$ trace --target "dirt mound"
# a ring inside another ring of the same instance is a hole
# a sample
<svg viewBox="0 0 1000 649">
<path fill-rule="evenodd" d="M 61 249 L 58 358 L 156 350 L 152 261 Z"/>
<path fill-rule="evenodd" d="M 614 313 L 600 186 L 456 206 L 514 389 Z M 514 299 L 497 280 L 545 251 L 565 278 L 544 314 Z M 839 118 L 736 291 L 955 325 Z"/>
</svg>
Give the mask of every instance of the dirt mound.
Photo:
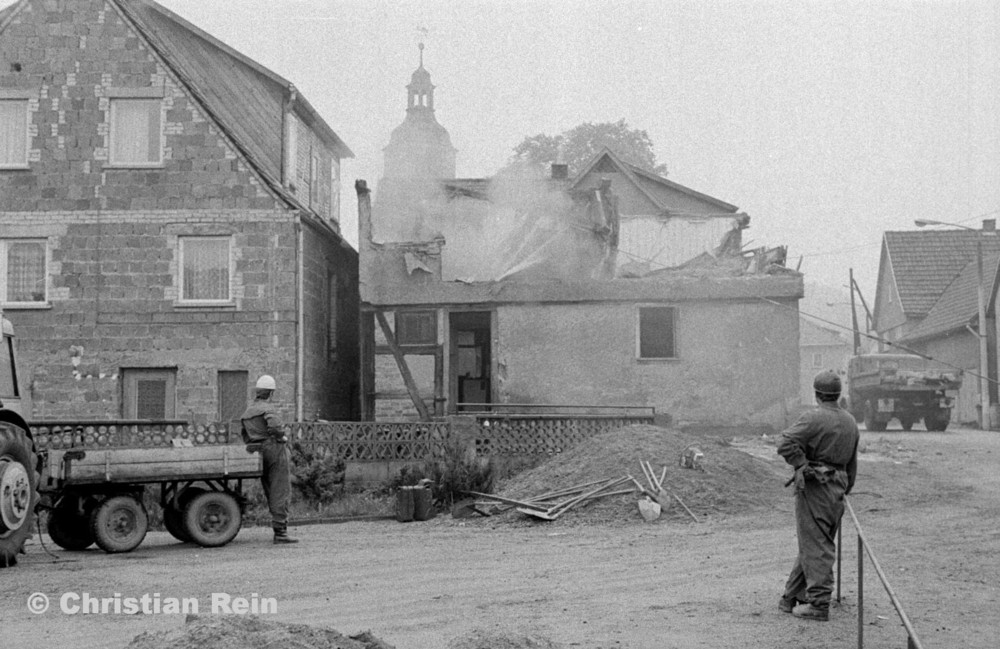
<svg viewBox="0 0 1000 649">
<path fill-rule="evenodd" d="M 664 466 L 667 470 L 664 487 L 678 496 L 699 519 L 716 514 L 738 514 L 771 507 L 789 495 L 782 487 L 784 475 L 782 465 L 753 456 L 734 447 L 728 437 L 700 433 L 696 436 L 653 425 L 634 425 L 596 435 L 534 468 L 515 476 L 500 486 L 498 493 L 508 498 L 522 500 L 551 491 L 605 478 L 616 478 L 629 473 L 645 484 L 639 460 L 650 461 L 658 477 Z M 636 505 L 638 495 L 630 494 L 604 498 L 571 510 L 556 521 L 608 522 L 642 520 Z M 702 453 L 700 470 L 680 467 L 680 459 L 692 446 Z M 669 508 L 665 507 L 662 518 L 693 521 L 675 499 Z M 520 514 L 505 514 L 505 518 L 529 520 Z"/>
<path fill-rule="evenodd" d="M 489 631 L 477 629 L 448 643 L 447 649 L 558 649 L 561 645 L 557 644 L 546 638 L 538 636 L 532 636 L 494 631 Z"/>
<path fill-rule="evenodd" d="M 348 637 L 334 630 L 295 624 L 267 621 L 255 616 L 225 616 L 203 617 L 189 615 L 183 627 L 164 632 L 148 632 L 137 635 L 125 649 L 272 649 L 276 647 L 294 647 L 298 649 L 393 649 L 392 645 L 384 643 L 367 632 Z"/>
</svg>

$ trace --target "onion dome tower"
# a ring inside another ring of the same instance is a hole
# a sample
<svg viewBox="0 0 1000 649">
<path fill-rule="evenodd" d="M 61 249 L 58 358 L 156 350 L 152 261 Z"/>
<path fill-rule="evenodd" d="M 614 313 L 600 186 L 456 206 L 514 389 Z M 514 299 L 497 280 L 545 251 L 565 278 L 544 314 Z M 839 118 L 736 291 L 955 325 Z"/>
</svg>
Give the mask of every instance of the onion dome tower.
<svg viewBox="0 0 1000 649">
<path fill-rule="evenodd" d="M 420 63 L 407 86 L 406 119 L 392 131 L 389 143 L 383 150 L 384 158 L 383 180 L 432 179 L 451 179 L 455 178 L 456 153 L 447 130 L 437 122 L 434 112 L 434 89 L 429 72 L 424 68 L 423 59 L 424 43 L 419 43 Z"/>
</svg>

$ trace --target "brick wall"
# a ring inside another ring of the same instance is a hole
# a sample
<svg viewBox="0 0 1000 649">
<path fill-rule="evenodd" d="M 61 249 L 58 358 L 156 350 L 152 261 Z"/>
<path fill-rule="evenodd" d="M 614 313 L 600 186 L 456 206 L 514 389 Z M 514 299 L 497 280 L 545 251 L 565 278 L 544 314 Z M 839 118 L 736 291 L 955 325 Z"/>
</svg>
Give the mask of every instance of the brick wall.
<svg viewBox="0 0 1000 649">
<path fill-rule="evenodd" d="M 33 418 L 113 418 L 123 416 L 122 369 L 173 368 L 176 379 L 176 416 L 200 423 L 218 418 L 217 371 L 247 371 L 251 386 L 259 373 L 273 374 L 279 386 L 275 400 L 289 419 L 294 414 L 297 360 L 298 215 L 269 191 L 232 143 L 111 4 L 100 0 L 50 0 L 27 3 L 0 35 L 0 97 L 26 97 L 30 114 L 29 167 L 0 171 L 0 237 L 46 238 L 49 254 L 47 303 L 4 311 L 18 330 L 26 411 Z M 306 312 L 306 412 L 341 418 L 351 415 L 350 389 L 358 359 L 347 351 L 331 365 L 316 340 L 327 330 L 323 300 L 326 269 L 335 269 L 343 302 L 340 349 L 357 348 L 357 257 L 328 231 L 305 226 Z M 178 303 L 179 238 L 188 235 L 229 236 L 231 253 L 230 303 L 196 307 Z M 162 164 L 150 168 L 122 168 L 109 164 L 109 126 L 112 99 L 125 96 L 160 98 Z M 334 201 L 329 182 L 334 156 L 323 148 L 318 176 L 328 184 L 317 196 L 317 212 L 328 219 Z M 312 130 L 300 123 L 300 151 L 320 146 Z M 297 192 L 309 204 L 309 186 Z"/>
<path fill-rule="evenodd" d="M 0 172 L 0 211 L 199 209 L 275 209 L 276 203 L 212 122 L 208 121 L 184 90 L 108 3 L 91 1 L 29 3 L 6 28 L 0 41 L 0 89 L 25 91 L 31 98 L 30 170 Z M 123 89 L 140 88 L 162 92 L 163 146 L 164 164 L 155 169 L 123 169 L 108 166 L 110 98 Z"/>
<path fill-rule="evenodd" d="M 123 368 L 177 368 L 177 416 L 196 422 L 214 421 L 217 408 L 216 377 L 217 370 L 247 370 L 253 380 L 259 373 L 272 373 L 279 382 L 279 397 L 292 400 L 295 374 L 295 241 L 293 216 L 284 212 L 231 213 L 123 213 L 59 213 L 3 215 L 6 233 L 16 236 L 48 236 L 52 261 L 50 301 L 39 308 L 5 310 L 5 314 L 15 325 L 19 343 L 23 386 L 33 408 L 33 417 L 122 417 L 120 373 Z M 231 279 L 232 305 L 223 307 L 193 307 L 178 305 L 177 268 L 178 236 L 184 234 L 231 235 L 234 273 Z"/>
</svg>

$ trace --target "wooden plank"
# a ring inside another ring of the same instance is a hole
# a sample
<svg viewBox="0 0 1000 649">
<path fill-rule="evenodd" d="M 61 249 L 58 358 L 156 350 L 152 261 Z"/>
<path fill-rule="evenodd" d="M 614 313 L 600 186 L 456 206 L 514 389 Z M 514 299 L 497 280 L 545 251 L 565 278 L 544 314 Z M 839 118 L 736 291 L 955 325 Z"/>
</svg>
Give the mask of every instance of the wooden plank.
<svg viewBox="0 0 1000 649">
<path fill-rule="evenodd" d="M 426 405 L 420 396 L 403 354 L 387 321 L 383 311 L 375 311 L 376 318 L 390 348 L 403 379 L 410 397 L 419 414 L 422 421 L 430 421 L 431 417 Z"/>
</svg>

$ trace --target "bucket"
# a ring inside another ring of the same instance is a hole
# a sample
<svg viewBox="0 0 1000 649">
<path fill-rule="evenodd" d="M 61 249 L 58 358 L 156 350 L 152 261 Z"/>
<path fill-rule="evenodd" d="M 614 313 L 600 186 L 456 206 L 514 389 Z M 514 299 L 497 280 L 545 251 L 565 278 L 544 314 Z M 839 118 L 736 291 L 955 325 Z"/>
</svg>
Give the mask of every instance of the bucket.
<svg viewBox="0 0 1000 649">
<path fill-rule="evenodd" d="M 411 490 L 413 501 L 413 519 L 417 521 L 425 521 L 435 517 L 436 513 L 432 499 L 432 491 L 427 488 L 416 487 Z"/>
</svg>

